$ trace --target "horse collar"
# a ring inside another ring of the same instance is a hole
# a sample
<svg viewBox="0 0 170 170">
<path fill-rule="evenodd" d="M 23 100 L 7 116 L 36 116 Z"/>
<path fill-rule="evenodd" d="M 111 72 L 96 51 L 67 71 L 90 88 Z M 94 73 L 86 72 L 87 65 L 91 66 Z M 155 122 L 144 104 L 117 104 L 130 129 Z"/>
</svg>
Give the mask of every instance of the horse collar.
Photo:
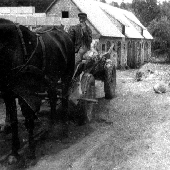
<svg viewBox="0 0 170 170">
<path fill-rule="evenodd" d="M 22 30 L 21 32 L 20 25 L 19 24 L 15 24 L 20 38 L 24 52 L 24 56 L 26 57 L 26 62 L 23 66 L 22 64 L 21 67 L 19 70 L 16 74 L 16 75 L 21 72 L 25 67 L 26 69 L 26 67 L 28 64 L 30 60 L 31 60 L 35 53 L 39 43 L 38 44 L 39 40 L 38 35 L 37 37 L 37 41 L 36 46 L 34 50 L 30 56 L 29 55 L 29 59 L 28 57 L 27 59 L 28 55 L 26 47 L 24 40 Z"/>
<path fill-rule="evenodd" d="M 28 56 L 28 54 L 25 43 L 23 36 L 23 34 L 20 28 L 20 25 L 19 24 L 15 24 L 20 38 L 22 46 L 24 52 L 25 60 L 26 58 L 26 63 L 28 63 L 34 55 L 38 46 L 39 42 L 38 44 L 39 39 L 41 40 L 40 41 L 43 48 L 44 46 L 44 44 L 41 39 L 39 37 L 39 35 L 37 35 L 37 41 L 36 46 L 34 50 L 30 56 Z M 45 52 L 44 53 L 44 48 L 43 49 L 43 56 Z"/>
<path fill-rule="evenodd" d="M 44 71 L 46 62 L 45 58 L 46 54 L 45 49 L 45 45 L 41 35 L 37 34 L 37 42 L 36 46 L 34 50 L 29 58 L 29 59 L 25 59 L 27 60 L 25 65 L 23 66 L 25 67 L 34 55 L 35 53 L 39 43 L 38 44 L 39 40 L 42 47 L 43 57 L 43 69 Z M 18 24 L 16 24 L 16 27 L 21 41 L 23 50 L 24 52 L 24 56 L 27 58 L 28 56 L 27 50 L 26 47 L 24 40 L 22 30 L 21 32 L 20 25 Z"/>
</svg>

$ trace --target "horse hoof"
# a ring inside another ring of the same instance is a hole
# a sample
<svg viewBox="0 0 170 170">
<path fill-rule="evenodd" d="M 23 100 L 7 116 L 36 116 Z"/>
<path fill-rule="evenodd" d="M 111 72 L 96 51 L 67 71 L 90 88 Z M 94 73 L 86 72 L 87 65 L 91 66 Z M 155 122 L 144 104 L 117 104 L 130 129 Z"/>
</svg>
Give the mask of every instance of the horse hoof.
<svg viewBox="0 0 170 170">
<path fill-rule="evenodd" d="M 15 156 L 11 155 L 8 157 L 8 164 L 11 165 L 16 164 L 18 160 L 19 159 Z"/>
</svg>

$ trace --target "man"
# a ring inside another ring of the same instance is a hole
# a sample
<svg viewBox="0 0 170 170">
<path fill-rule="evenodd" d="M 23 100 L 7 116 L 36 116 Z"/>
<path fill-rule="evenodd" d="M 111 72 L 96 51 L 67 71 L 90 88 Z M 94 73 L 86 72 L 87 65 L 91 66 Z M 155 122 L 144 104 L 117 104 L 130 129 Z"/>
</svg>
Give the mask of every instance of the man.
<svg viewBox="0 0 170 170">
<path fill-rule="evenodd" d="M 75 53 L 77 53 L 76 60 L 75 58 L 76 64 L 76 65 L 83 60 L 83 56 L 89 49 L 90 51 L 90 47 L 92 40 L 92 32 L 90 28 L 86 23 L 87 18 L 87 14 L 85 13 L 79 13 L 78 15 L 80 23 L 80 24 L 70 27 L 70 30 L 69 28 L 68 32 L 70 35 L 75 45 Z"/>
</svg>

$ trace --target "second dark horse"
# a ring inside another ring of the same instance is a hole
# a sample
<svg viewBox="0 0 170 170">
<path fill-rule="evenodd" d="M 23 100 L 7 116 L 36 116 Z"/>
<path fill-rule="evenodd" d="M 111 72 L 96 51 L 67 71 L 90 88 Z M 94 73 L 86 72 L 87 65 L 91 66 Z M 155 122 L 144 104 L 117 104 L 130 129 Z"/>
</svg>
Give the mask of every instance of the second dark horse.
<svg viewBox="0 0 170 170">
<path fill-rule="evenodd" d="M 11 162 L 16 162 L 18 155 L 18 151 L 20 147 L 18 132 L 18 124 L 16 104 L 15 98 L 19 98 L 21 102 L 21 109 L 25 119 L 25 125 L 29 133 L 29 145 L 31 157 L 35 157 L 35 148 L 33 136 L 35 112 L 37 111 L 40 104 L 38 96 L 36 95 L 39 91 L 46 90 L 50 99 L 51 113 L 51 124 L 53 124 L 56 116 L 57 85 L 59 80 L 61 81 L 63 111 L 62 112 L 62 122 L 65 128 L 65 134 L 67 134 L 68 118 L 67 110 L 68 106 L 68 92 L 71 80 L 74 73 L 75 60 L 74 45 L 67 33 L 60 29 L 52 29 L 38 35 L 24 26 L 16 24 L 6 19 L 0 19 L 0 91 L 2 92 L 4 101 L 6 106 L 6 115 L 9 116 L 12 133 L 12 151 L 10 157 Z"/>
</svg>

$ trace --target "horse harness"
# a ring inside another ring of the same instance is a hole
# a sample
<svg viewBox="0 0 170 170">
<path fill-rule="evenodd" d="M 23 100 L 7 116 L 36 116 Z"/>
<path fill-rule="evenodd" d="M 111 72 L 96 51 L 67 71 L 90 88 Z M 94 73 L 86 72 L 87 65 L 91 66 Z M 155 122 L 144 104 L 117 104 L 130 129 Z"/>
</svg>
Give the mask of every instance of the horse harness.
<svg viewBox="0 0 170 170">
<path fill-rule="evenodd" d="M 23 66 L 19 71 L 20 71 L 26 67 L 31 59 L 34 55 L 38 47 L 40 41 L 40 43 L 42 48 L 43 58 L 43 64 L 42 71 L 46 70 L 45 69 L 46 61 L 45 55 L 46 57 L 45 44 L 43 40 L 42 36 L 38 35 L 40 34 L 35 34 L 37 35 L 37 39 L 36 48 L 35 46 L 34 50 L 29 57 L 28 59 L 28 54 L 25 43 L 23 36 L 23 34 L 20 28 L 20 25 L 18 24 L 16 24 L 16 26 L 21 42 L 24 53 L 25 60 L 26 62 Z"/>
<path fill-rule="evenodd" d="M 46 53 L 44 39 L 43 41 L 42 34 L 43 34 L 47 33 L 50 38 L 53 39 L 49 33 L 50 32 L 54 29 L 52 28 L 50 29 L 45 31 L 36 33 L 37 37 L 37 42 L 36 46 L 34 50 L 28 59 L 28 55 L 26 47 L 24 40 L 22 30 L 21 32 L 20 26 L 19 24 L 15 24 L 20 38 L 22 46 L 24 52 L 24 56 L 26 61 L 26 63 L 24 67 L 25 68 L 31 59 L 34 55 L 39 44 L 40 41 L 40 43 L 42 48 L 43 58 L 43 62 L 42 71 L 46 70 L 45 69 L 46 63 Z M 61 44 L 57 41 L 55 41 L 55 42 L 59 48 L 63 56 L 66 63 L 67 63 L 67 58 L 65 53 L 61 46 Z"/>
<path fill-rule="evenodd" d="M 42 70 L 41 70 L 37 68 L 36 67 L 36 71 L 40 73 L 42 75 L 44 75 L 44 71 L 46 66 L 46 57 L 45 44 L 43 39 L 41 35 L 45 33 L 48 33 L 53 30 L 52 29 L 46 30 L 48 31 L 39 32 L 36 34 L 37 38 L 36 48 L 35 46 L 34 50 L 29 57 L 28 59 L 28 53 L 26 47 L 25 40 L 24 42 L 23 34 L 20 28 L 20 25 L 19 24 L 15 24 L 20 38 L 23 50 L 24 51 L 24 55 L 26 62 L 24 65 L 19 66 L 19 70 L 17 72 L 14 76 L 15 77 L 19 74 L 26 68 L 30 69 L 29 62 L 33 57 L 38 47 L 39 43 L 40 42 L 42 50 L 43 56 L 43 63 Z M 60 49 L 62 54 L 63 54 L 65 61 L 67 62 L 66 56 L 63 50 L 62 49 L 61 45 L 56 41 L 56 43 Z M 45 75 L 45 80 L 47 84 L 51 87 L 54 86 L 51 84 L 53 84 L 51 80 Z M 13 68 L 16 69 L 18 68 Z M 65 97 L 64 95 L 63 98 Z"/>
</svg>

